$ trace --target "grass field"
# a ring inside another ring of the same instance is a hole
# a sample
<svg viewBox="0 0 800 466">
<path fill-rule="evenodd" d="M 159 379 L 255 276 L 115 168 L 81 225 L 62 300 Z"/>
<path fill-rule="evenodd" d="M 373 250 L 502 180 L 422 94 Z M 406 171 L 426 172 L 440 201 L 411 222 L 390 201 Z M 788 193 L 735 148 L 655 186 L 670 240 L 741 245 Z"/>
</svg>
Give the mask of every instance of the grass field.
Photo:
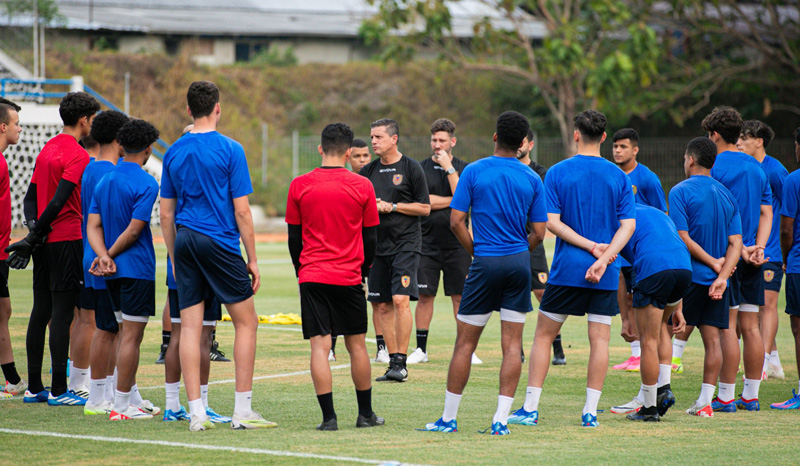
<svg viewBox="0 0 800 466">
<path fill-rule="evenodd" d="M 580 428 L 579 421 L 584 400 L 588 345 L 585 319 L 569 318 L 562 331 L 568 365 L 551 368 L 540 403 L 540 426 L 534 427 L 511 426 L 511 436 L 494 437 L 477 433 L 489 426 L 496 404 L 499 365 L 501 361 L 498 317 L 491 320 L 476 352 L 485 363 L 474 367 L 459 412 L 459 432 L 451 435 L 415 431 L 441 416 L 447 368 L 456 333 L 449 299 L 438 297 L 429 342 L 430 363 L 412 366 L 407 384 L 373 384 L 374 409 L 386 419 L 386 426 L 370 429 L 355 429 L 356 405 L 344 343 L 339 344 L 338 361 L 333 363 L 334 396 L 340 427 L 339 432 L 318 432 L 314 428 L 322 419 L 308 371 L 308 345 L 296 326 L 260 325 L 252 406 L 268 419 L 277 422 L 280 427 L 263 431 L 233 431 L 226 427 L 198 433 L 189 433 L 187 423 L 165 423 L 159 419 L 112 423 L 99 416 L 83 416 L 81 408 L 23 404 L 21 397 L 0 402 L 0 458 L 4 463 L 55 464 L 163 464 L 248 463 L 290 464 L 407 462 L 421 464 L 532 464 L 641 463 L 646 462 L 732 464 L 744 460 L 767 464 L 797 463 L 796 442 L 800 413 L 769 410 L 768 403 L 786 400 L 798 381 L 791 334 L 781 298 L 778 344 L 787 376 L 785 380 L 767 380 L 760 387 L 761 412 L 718 413 L 713 419 L 692 418 L 683 412 L 699 394 L 702 366 L 702 347 L 698 333 L 692 336 L 684 355 L 685 373 L 673 376 L 672 387 L 679 401 L 659 424 L 634 423 L 607 411 L 610 406 L 629 401 L 639 389 L 639 374 L 609 371 L 600 403 L 599 429 Z M 256 298 L 257 313 L 299 312 L 296 282 L 285 244 L 259 244 L 262 286 Z M 26 379 L 24 344 L 31 301 L 31 270 L 11 272 L 10 287 L 14 312 L 10 325 L 17 366 Z M 161 310 L 146 331 L 138 377 L 143 396 L 164 407 L 163 366 L 153 364 L 159 351 Z M 210 405 L 218 412 L 230 415 L 233 408 L 233 363 L 212 363 Z M 620 323 L 616 317 L 612 329 L 611 365 L 629 357 L 629 347 L 618 335 Z M 217 333 L 222 350 L 232 354 L 233 330 L 231 324 L 220 324 Z M 524 401 L 528 365 L 524 366 L 513 409 Z M 527 354 L 534 334 L 535 313 L 529 319 L 524 338 Z M 165 287 L 158 286 L 157 302 L 162 305 L 166 295 Z M 373 365 L 373 376 L 382 375 L 385 365 Z M 164 263 L 159 269 L 158 284 L 164 284 Z M 165 256 L 164 246 L 156 246 L 159 259 Z M 374 342 L 367 345 L 374 358 Z M 368 338 L 374 337 L 371 325 Z"/>
</svg>

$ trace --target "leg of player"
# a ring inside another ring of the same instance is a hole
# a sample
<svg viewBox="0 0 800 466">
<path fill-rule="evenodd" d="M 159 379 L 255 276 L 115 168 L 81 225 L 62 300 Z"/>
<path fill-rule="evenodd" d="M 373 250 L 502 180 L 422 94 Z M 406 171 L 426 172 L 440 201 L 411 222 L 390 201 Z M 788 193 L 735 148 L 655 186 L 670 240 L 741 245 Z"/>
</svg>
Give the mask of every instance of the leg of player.
<svg viewBox="0 0 800 466">
<path fill-rule="evenodd" d="M 659 374 L 659 358 L 658 351 L 662 320 L 664 311 L 650 304 L 644 307 L 634 308 L 634 313 L 641 346 L 641 359 L 640 363 L 641 379 L 641 391 L 643 395 L 643 406 L 639 411 L 628 414 L 627 419 L 641 421 L 659 421 L 660 417 L 656 406 L 657 396 L 657 385 Z"/>
<path fill-rule="evenodd" d="M 457 321 L 458 310 L 460 306 L 462 298 L 462 295 L 451 295 L 451 301 L 453 309 L 454 316 Z M 478 365 L 483 363 L 481 359 L 480 359 L 474 352 L 472 356 L 471 363 L 474 365 L 478 364 Z M 524 361 L 524 356 L 523 359 Z"/>
<path fill-rule="evenodd" d="M 761 333 L 765 348 L 767 363 L 765 368 L 768 378 L 784 379 L 785 375 L 779 361 L 771 356 L 774 345 L 775 338 L 777 334 L 779 322 L 778 315 L 778 305 L 779 291 L 769 290 L 764 290 L 765 305 L 760 308 L 759 312 Z"/>
<path fill-rule="evenodd" d="M 24 393 L 27 388 L 27 384 L 22 380 L 17 371 L 15 364 L 9 329 L 9 321 L 11 314 L 11 302 L 9 297 L 2 297 L 0 300 L 0 364 L 6 381 L 0 394 L 5 394 L 8 396 L 13 396 Z"/>
<path fill-rule="evenodd" d="M 383 418 L 377 416 L 373 410 L 372 405 L 371 378 L 371 369 L 365 341 L 365 334 L 344 335 L 345 344 L 351 360 L 351 376 L 355 387 L 359 414 L 357 418 L 356 427 L 363 428 L 383 425 L 385 422 Z"/>
<path fill-rule="evenodd" d="M 552 345 L 553 351 L 553 358 L 551 362 L 552 365 L 566 365 L 566 360 L 564 352 L 562 343 L 561 334 L 559 333 L 554 340 Z M 537 301 L 541 304 L 543 297 L 544 289 L 534 289 L 533 293 Z M 522 357 L 522 362 L 524 362 L 524 351 Z"/>
<path fill-rule="evenodd" d="M 396 353 L 396 368 L 401 372 L 405 371 L 407 378 L 406 362 L 411 332 L 413 325 L 413 320 L 410 309 L 410 297 L 406 295 L 393 295 L 392 298 L 396 316 L 395 323 L 395 335 L 397 348 Z"/>
<path fill-rule="evenodd" d="M 24 396 L 24 403 L 47 402 L 49 393 L 44 387 L 42 377 L 42 368 L 46 333 L 52 310 L 52 297 L 49 289 L 35 287 L 33 293 L 33 305 L 26 333 L 26 351 L 29 387 Z"/>
<path fill-rule="evenodd" d="M 72 366 L 70 369 L 69 384 L 68 388 L 73 391 L 78 395 L 84 397 L 88 397 L 88 391 L 90 356 L 90 351 L 93 335 L 96 327 L 95 320 L 95 311 L 91 309 L 80 309 L 76 307 L 71 331 L 70 342 L 70 358 Z"/>
<path fill-rule="evenodd" d="M 165 360 L 167 349 L 169 345 L 172 333 L 172 330 L 170 314 L 169 300 L 166 300 L 162 314 L 162 341 L 158 358 L 155 362 L 157 364 L 165 364 Z"/>
<path fill-rule="evenodd" d="M 760 408 L 758 400 L 759 389 L 764 369 L 765 356 L 764 351 L 764 345 L 759 327 L 758 314 L 758 306 L 742 303 L 738 315 L 739 326 L 742 334 L 745 375 L 744 386 L 741 397 L 736 403 L 738 408 L 757 412 Z"/>
<path fill-rule="evenodd" d="M 132 406 L 131 401 L 132 388 L 135 382 L 135 378 L 139 363 L 140 346 L 147 323 L 147 317 L 134 316 L 136 320 L 131 320 L 122 315 L 125 322 L 123 326 L 119 351 L 117 358 L 117 384 L 113 408 L 109 415 L 109 420 L 116 421 L 134 419 L 151 419 L 152 415 Z"/>
<path fill-rule="evenodd" d="M 376 353 L 375 362 L 382 363 L 388 363 L 390 362 L 382 329 L 381 315 L 380 308 L 380 303 L 370 303 L 372 310 L 372 317 L 376 338 Z"/>
<path fill-rule="evenodd" d="M 180 355 L 181 331 L 181 322 L 173 322 L 171 318 L 171 329 L 170 341 L 165 353 L 165 389 L 166 395 L 165 410 L 163 418 L 164 421 L 171 421 L 190 420 L 190 416 L 185 409 L 180 403 L 179 395 L 180 389 L 181 367 Z"/>
<path fill-rule="evenodd" d="M 427 341 L 430 324 L 433 316 L 434 304 L 435 295 L 424 294 L 420 293 L 419 300 L 417 303 L 415 311 L 415 321 L 417 348 L 407 357 L 407 364 L 414 364 L 428 362 L 427 347 Z M 457 307 L 455 312 L 457 313 Z"/>
<path fill-rule="evenodd" d="M 219 343 L 216 339 L 216 322 L 215 320 L 211 335 L 210 360 L 216 362 L 231 362 L 231 360 L 225 356 L 224 352 L 219 349 Z M 333 345 L 335 348 L 335 336 L 333 339 Z"/>
<path fill-rule="evenodd" d="M 708 325 L 700 325 L 699 327 L 704 347 L 704 360 L 703 381 L 701 387 L 700 395 L 692 407 L 686 411 L 688 414 L 703 417 L 713 417 L 712 400 L 714 389 L 719 376 L 721 381 L 721 369 L 724 362 L 722 346 L 722 341 L 724 330 Z"/>
<path fill-rule="evenodd" d="M 74 305 L 78 296 L 78 290 L 71 290 L 67 291 L 51 291 L 52 315 L 49 328 L 49 342 L 52 364 L 52 375 L 51 392 L 47 403 L 52 406 L 84 406 L 86 399 L 68 391 L 66 379 L 70 329 L 74 314 Z"/>
<path fill-rule="evenodd" d="M 311 374 L 316 394 L 322 413 L 322 422 L 316 428 L 317 430 L 328 431 L 333 431 L 338 430 L 338 426 L 336 414 L 334 408 L 332 390 L 332 374 L 327 359 L 331 344 L 331 338 L 329 333 L 325 335 L 317 335 L 310 338 L 311 354 L 310 360 Z"/>
<path fill-rule="evenodd" d="M 204 309 L 204 301 L 180 310 L 181 324 L 181 330 L 179 350 L 180 358 L 180 364 L 184 379 L 184 384 L 190 411 L 191 421 L 190 427 L 195 426 L 196 430 L 204 430 L 200 427 L 208 428 L 211 424 L 207 417 L 201 398 L 200 387 L 200 370 L 201 358 L 207 357 L 201 352 L 202 325 Z M 229 307 L 229 313 L 234 316 Z M 252 344 L 255 345 L 255 337 Z"/>
<path fill-rule="evenodd" d="M 632 304 L 629 308 L 630 303 L 627 291 L 627 283 L 624 272 L 620 272 L 619 285 L 617 291 L 617 300 L 619 309 L 621 314 L 624 318 L 623 323 L 633 330 L 627 330 L 623 328 L 622 334 L 631 345 L 631 355 L 626 360 L 619 364 L 614 365 L 611 369 L 618 370 L 638 370 L 639 361 L 638 356 L 633 353 L 639 351 L 638 340 L 632 340 L 624 336 L 635 333 L 635 317 L 633 313 Z"/>
<path fill-rule="evenodd" d="M 205 408 L 206 414 L 212 423 L 229 423 L 233 420 L 231 417 L 220 415 L 213 409 L 209 405 L 208 399 L 211 358 L 201 358 L 200 371 L 200 378 L 201 398 Z M 205 354 L 213 350 L 214 336 L 216 325 L 216 320 L 204 321 L 203 330 L 201 338 L 201 354 Z"/>
<path fill-rule="evenodd" d="M 667 305 L 662 314 L 662 318 L 658 343 L 658 352 L 659 370 L 657 384 L 657 405 L 659 416 L 664 416 L 669 408 L 675 404 L 675 397 L 671 389 L 671 370 L 672 348 L 671 340 L 672 330 L 672 326 L 668 323 L 672 314 L 678 309 L 682 308 L 682 301 L 674 306 Z"/>
<path fill-rule="evenodd" d="M 736 412 L 735 397 L 735 391 L 736 379 L 740 361 L 740 346 L 736 331 L 738 319 L 739 308 L 729 308 L 729 327 L 721 331 L 722 364 L 719 375 L 719 388 L 718 395 L 712 402 L 713 411 L 732 412 Z"/>
<path fill-rule="evenodd" d="M 790 324 L 792 333 L 794 337 L 796 361 L 799 374 L 800 372 L 800 316 L 794 315 L 790 315 Z M 792 397 L 784 402 L 771 404 L 771 408 L 784 410 L 789 409 L 800 409 L 800 381 L 798 381 L 798 390 L 792 389 Z M 788 282 L 787 284 L 787 291 L 788 289 Z"/>
<path fill-rule="evenodd" d="M 672 347 L 672 371 L 678 374 L 683 373 L 683 369 L 682 358 L 687 342 L 695 327 L 693 326 L 687 325 L 684 331 L 674 336 Z"/>
<path fill-rule="evenodd" d="M 608 347 L 610 339 L 610 331 L 611 317 L 588 314 L 588 333 L 590 344 L 590 353 L 587 374 L 587 396 L 582 415 L 582 426 L 587 427 L 595 427 L 599 425 L 596 418 L 597 414 L 597 407 L 608 368 L 609 356 Z"/>
<path fill-rule="evenodd" d="M 524 327 L 524 322 L 516 322 L 501 320 L 501 339 L 503 356 L 500 373 L 498 404 L 492 423 L 492 433 L 505 434 L 509 432 L 507 427 L 510 410 L 512 406 L 521 371 L 521 355 L 522 335 Z"/>
<path fill-rule="evenodd" d="M 105 399 L 105 387 L 108 376 L 113 375 L 113 371 L 109 374 L 108 370 L 111 357 L 115 352 L 115 348 L 114 344 L 117 333 L 98 329 L 93 334 L 90 356 L 90 370 L 89 395 L 84 410 L 84 414 L 90 415 L 109 414 L 113 407 L 112 403 L 108 403 Z"/>
</svg>

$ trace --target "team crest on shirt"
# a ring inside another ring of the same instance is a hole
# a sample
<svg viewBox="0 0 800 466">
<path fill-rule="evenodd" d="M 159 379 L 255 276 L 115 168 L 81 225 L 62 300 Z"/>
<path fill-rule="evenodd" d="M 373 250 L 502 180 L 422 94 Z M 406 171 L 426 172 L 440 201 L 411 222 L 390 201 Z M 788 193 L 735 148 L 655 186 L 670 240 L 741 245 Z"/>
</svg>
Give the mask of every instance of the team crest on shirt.
<svg viewBox="0 0 800 466">
<path fill-rule="evenodd" d="M 403 179 L 403 175 L 401 174 L 395 174 L 392 180 L 394 185 L 398 185 L 402 183 Z"/>
<path fill-rule="evenodd" d="M 545 284 L 547 283 L 548 278 L 548 274 L 543 272 L 542 272 L 538 274 L 538 276 L 540 283 Z"/>
<path fill-rule="evenodd" d="M 404 288 L 407 288 L 410 284 L 410 276 L 406 275 L 401 277 L 401 283 Z M 397 175 L 395 176 L 399 176 L 401 175 Z"/>
<path fill-rule="evenodd" d="M 773 280 L 774 276 L 774 271 L 770 270 L 764 270 L 764 278 L 765 282 L 770 282 Z"/>
<path fill-rule="evenodd" d="M 638 192 L 638 190 L 636 185 L 632 185 L 632 189 L 635 196 Z"/>
</svg>

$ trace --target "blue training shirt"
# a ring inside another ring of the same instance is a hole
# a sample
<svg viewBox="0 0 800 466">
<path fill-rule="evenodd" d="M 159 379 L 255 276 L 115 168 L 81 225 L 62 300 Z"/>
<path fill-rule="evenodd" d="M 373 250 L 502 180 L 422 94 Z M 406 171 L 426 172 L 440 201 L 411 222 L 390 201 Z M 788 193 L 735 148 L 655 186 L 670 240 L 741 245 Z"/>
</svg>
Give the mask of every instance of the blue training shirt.
<svg viewBox="0 0 800 466">
<path fill-rule="evenodd" d="M 97 161 L 93 159 L 83 172 L 81 183 L 81 200 L 83 216 L 82 223 L 83 249 L 83 263 L 84 285 L 86 288 L 105 289 L 106 287 L 104 278 L 93 275 L 88 272 L 89 269 L 96 256 L 88 241 L 88 237 L 86 233 L 86 228 L 94 191 L 97 185 L 103 177 L 115 167 L 114 163 L 106 161 Z"/>
<path fill-rule="evenodd" d="M 716 160 L 711 171 L 711 176 L 720 182 L 730 191 L 737 203 L 741 220 L 743 246 L 751 246 L 755 244 L 760 216 L 760 205 L 767 205 L 772 206 L 772 196 L 768 180 L 758 161 L 751 156 L 741 152 L 726 151 L 717 155 Z"/>
<path fill-rule="evenodd" d="M 543 184 L 540 177 L 529 168 L 514 158 L 491 156 L 467 165 L 460 176 L 450 207 L 463 212 L 471 212 L 475 256 L 506 256 L 529 250 L 526 229 L 526 223 L 547 222 Z"/>
<path fill-rule="evenodd" d="M 667 211 L 667 206 L 664 192 L 660 180 L 657 175 L 646 166 L 637 162 L 637 166 L 631 172 L 627 174 L 631 181 L 634 199 L 637 204 L 645 205 L 653 207 L 665 212 Z M 630 263 L 620 254 L 621 267 L 629 267 Z"/>
<path fill-rule="evenodd" d="M 800 169 L 788 175 L 785 179 L 782 200 L 781 216 L 794 219 L 793 226 L 793 239 L 791 248 L 787 257 L 786 270 L 787 273 L 800 273 Z"/>
<path fill-rule="evenodd" d="M 715 258 L 723 258 L 728 250 L 729 236 L 742 234 L 741 222 L 738 205 L 734 197 L 726 187 L 709 176 L 695 175 L 673 187 L 669 194 L 670 209 L 669 216 L 673 221 L 678 231 L 687 231 L 691 239 L 710 255 Z M 692 256 L 692 282 L 702 285 L 711 285 L 718 275 L 710 268 Z"/>
<path fill-rule="evenodd" d="M 171 146 L 164 157 L 161 185 L 161 198 L 177 199 L 175 223 L 211 237 L 217 244 L 235 254 L 241 254 L 239 242 L 240 234 L 235 218 L 233 199 L 249 195 L 253 190 L 243 146 L 232 139 L 215 131 L 207 133 L 187 133 Z"/>
<path fill-rule="evenodd" d="M 158 195 L 158 182 L 136 163 L 122 161 L 100 181 L 95 190 L 90 210 L 91 214 L 99 214 L 103 226 L 105 244 L 109 249 L 127 228 L 132 220 L 141 220 L 147 224 L 133 245 L 114 258 L 118 272 L 106 279 L 126 278 L 148 280 L 155 280 L 155 256 L 152 235 L 149 227 L 153 205 Z"/>
<path fill-rule="evenodd" d="M 577 155 L 554 165 L 548 170 L 545 180 L 548 213 L 560 214 L 563 222 L 583 237 L 598 243 L 610 243 L 620 224 L 620 220 L 635 219 L 635 205 L 630 178 L 612 162 L 599 157 Z M 607 290 L 617 290 L 619 282 L 619 260 L 609 265 L 600 282 L 596 284 L 585 281 L 585 273 L 596 260 L 592 254 L 557 238 L 553 261 L 548 282 L 555 285 Z"/>
<path fill-rule="evenodd" d="M 784 182 L 789 173 L 779 160 L 767 155 L 761 163 L 761 166 L 767 177 L 771 190 L 772 197 L 773 217 L 771 232 L 764 253 L 766 258 L 771 262 L 783 263 L 780 242 L 780 221 L 783 193 Z"/>
<path fill-rule="evenodd" d="M 658 209 L 638 203 L 635 208 L 636 212 L 636 229 L 632 237 L 620 253 L 628 261 L 633 264 L 635 276 L 637 282 L 660 272 L 668 270 L 692 270 L 692 265 L 688 248 L 680 237 L 674 224 L 666 213 Z"/>
</svg>

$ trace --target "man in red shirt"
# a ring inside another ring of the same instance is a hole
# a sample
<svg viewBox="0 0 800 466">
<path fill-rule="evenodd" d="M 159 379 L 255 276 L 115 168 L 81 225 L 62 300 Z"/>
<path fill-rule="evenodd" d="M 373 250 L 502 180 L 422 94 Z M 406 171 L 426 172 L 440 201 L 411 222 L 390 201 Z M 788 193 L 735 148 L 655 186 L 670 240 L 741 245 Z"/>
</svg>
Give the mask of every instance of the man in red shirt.
<svg viewBox="0 0 800 466">
<path fill-rule="evenodd" d="M 49 140 L 39 154 L 29 188 L 24 201 L 24 214 L 30 231 L 26 238 L 13 244 L 5 250 L 11 255 L 7 260 L 10 267 L 24 270 L 32 254 L 34 259 L 33 283 L 34 299 L 26 340 L 28 366 L 29 388 L 25 393 L 24 401 L 28 403 L 46 402 L 52 406 L 83 406 L 86 399 L 67 389 L 66 376 L 71 324 L 80 289 L 83 282 L 82 261 L 82 214 L 80 188 L 82 174 L 89 161 L 89 155 L 77 142 L 89 134 L 94 116 L 100 109 L 100 105 L 93 97 L 83 92 L 74 92 L 66 95 L 60 103 L 59 110 L 64 126 L 62 133 Z M 44 388 L 41 376 L 45 334 L 49 324 L 50 332 L 49 342 L 52 365 L 52 380 L 50 394 Z"/>
<path fill-rule="evenodd" d="M 351 153 L 353 131 L 346 125 L 338 123 L 325 126 L 318 149 L 322 159 L 322 167 L 292 180 L 287 201 L 286 220 L 289 231 L 289 250 L 299 279 L 303 333 L 311 345 L 311 375 L 324 420 L 316 429 L 328 431 L 338 430 L 332 395 L 332 378 L 328 360 L 331 343 L 331 334 L 344 336 L 346 346 L 351 358 L 351 374 L 356 390 L 359 413 L 355 427 L 370 427 L 384 424 L 384 419 L 377 416 L 371 408 L 371 370 L 365 342 L 368 321 L 365 296 L 361 287 L 362 277 L 367 276 L 375 254 L 379 220 L 374 190 L 370 181 L 347 170 L 344 165 Z"/>
</svg>

